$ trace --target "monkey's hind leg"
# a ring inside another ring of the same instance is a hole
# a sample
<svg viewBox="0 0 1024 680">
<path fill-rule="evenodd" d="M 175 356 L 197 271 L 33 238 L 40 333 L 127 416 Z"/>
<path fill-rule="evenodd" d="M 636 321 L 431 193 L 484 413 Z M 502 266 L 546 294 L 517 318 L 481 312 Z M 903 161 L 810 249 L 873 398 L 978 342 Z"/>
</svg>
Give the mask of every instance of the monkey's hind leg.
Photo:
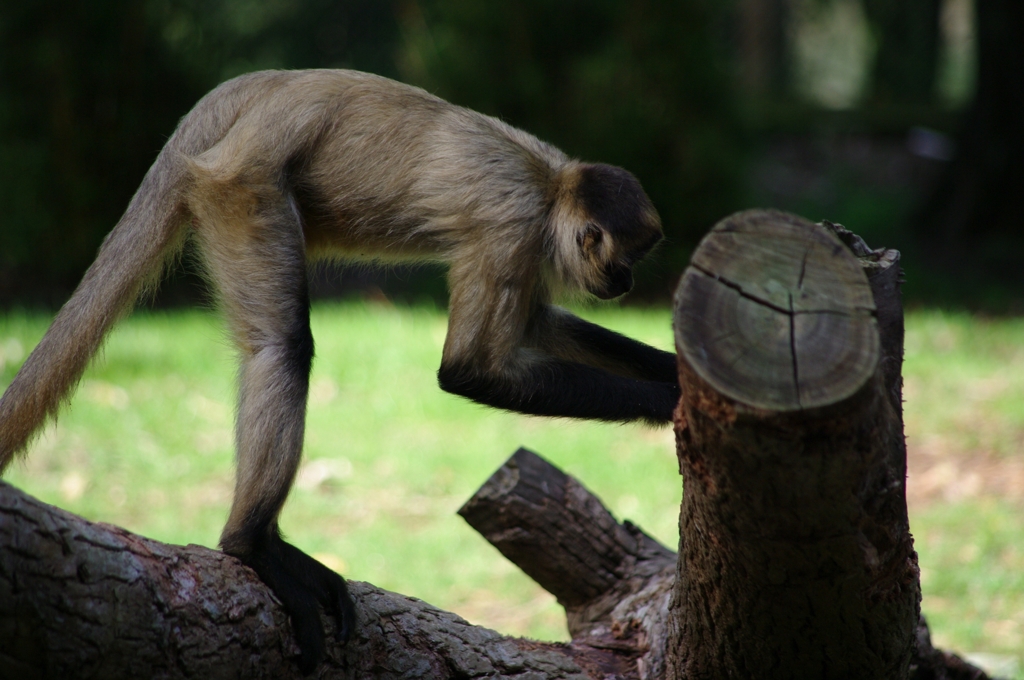
<svg viewBox="0 0 1024 680">
<path fill-rule="evenodd" d="M 250 566 L 278 597 L 290 615 L 297 644 L 301 650 L 300 667 L 308 675 L 325 655 L 324 632 L 317 603 L 336 619 L 338 639 L 347 640 L 355 624 L 355 607 L 343 578 L 282 539 L 277 518 L 294 479 L 301 456 L 309 377 L 313 354 L 313 340 L 309 324 L 309 303 L 300 218 L 292 200 L 279 194 L 252 199 L 255 204 L 233 211 L 229 200 L 207 207 L 198 236 L 211 279 L 215 282 L 235 340 L 240 350 L 239 401 L 236 425 L 237 468 L 235 493 L 230 515 L 221 538 L 221 548 Z"/>
</svg>

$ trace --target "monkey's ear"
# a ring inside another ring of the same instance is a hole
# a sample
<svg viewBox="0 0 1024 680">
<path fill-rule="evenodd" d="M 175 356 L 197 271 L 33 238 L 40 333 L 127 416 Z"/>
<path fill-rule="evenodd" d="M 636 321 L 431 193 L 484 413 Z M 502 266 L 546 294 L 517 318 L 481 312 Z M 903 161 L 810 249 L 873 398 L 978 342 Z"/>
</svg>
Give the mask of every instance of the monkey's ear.
<svg viewBox="0 0 1024 680">
<path fill-rule="evenodd" d="M 577 238 L 578 244 L 582 251 L 588 254 L 593 253 L 594 249 L 600 245 L 603 239 L 603 231 L 598 226 L 591 222 L 587 222 L 583 230 L 578 233 Z"/>
</svg>

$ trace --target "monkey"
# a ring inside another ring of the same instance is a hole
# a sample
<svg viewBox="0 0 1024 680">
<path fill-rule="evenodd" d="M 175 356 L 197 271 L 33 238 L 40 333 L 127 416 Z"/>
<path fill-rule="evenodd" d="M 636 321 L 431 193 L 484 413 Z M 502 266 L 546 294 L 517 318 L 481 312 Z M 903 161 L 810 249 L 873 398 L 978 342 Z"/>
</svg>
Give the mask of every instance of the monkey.
<svg viewBox="0 0 1024 680">
<path fill-rule="evenodd" d="M 437 378 L 442 390 L 497 408 L 537 415 L 659 424 L 669 422 L 679 397 L 675 356 L 581 319 L 551 302 L 560 294 L 616 298 L 633 288 L 633 266 L 663 238 L 660 217 L 635 176 L 622 168 L 574 160 L 555 147 L 501 121 L 445 101 L 421 89 L 375 75 L 345 70 L 259 71 L 227 81 L 202 98 L 178 124 L 74 292 L 0 398 L 0 472 L 67 400 L 109 330 L 154 286 L 191 241 L 240 357 L 235 431 L 236 479 L 230 513 L 219 542 L 222 550 L 244 562 L 276 594 L 290 617 L 303 673 L 312 672 L 326 651 L 319 605 L 336 620 L 339 641 L 350 639 L 357 613 L 344 579 L 283 539 L 277 521 L 300 464 L 313 345 L 306 266 L 316 260 L 445 263 L 450 296 L 448 328 Z"/>
</svg>

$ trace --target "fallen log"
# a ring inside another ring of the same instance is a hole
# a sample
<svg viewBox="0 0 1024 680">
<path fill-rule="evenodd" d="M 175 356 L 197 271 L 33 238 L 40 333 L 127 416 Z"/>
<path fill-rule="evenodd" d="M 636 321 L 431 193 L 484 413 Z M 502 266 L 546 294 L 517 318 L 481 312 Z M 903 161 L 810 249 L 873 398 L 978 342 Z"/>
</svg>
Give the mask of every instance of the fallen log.
<svg viewBox="0 0 1024 680">
<path fill-rule="evenodd" d="M 283 678 L 300 678 L 289 620 L 269 589 L 237 559 L 201 546 L 173 546 L 146 539 L 111 525 L 90 522 L 32 498 L 9 485 L 0 482 L 0 678 L 125 678 Z M 316 678 L 420 678 L 519 677 L 528 672 L 538 679 L 589 679 L 574 656 L 586 657 L 565 645 L 547 644 L 506 637 L 416 599 L 385 591 L 365 583 L 350 583 L 358 608 L 358 629 L 350 643 L 329 645 L 328 657 L 315 673 Z M 325 617 L 329 636 L 334 622 Z"/>
</svg>

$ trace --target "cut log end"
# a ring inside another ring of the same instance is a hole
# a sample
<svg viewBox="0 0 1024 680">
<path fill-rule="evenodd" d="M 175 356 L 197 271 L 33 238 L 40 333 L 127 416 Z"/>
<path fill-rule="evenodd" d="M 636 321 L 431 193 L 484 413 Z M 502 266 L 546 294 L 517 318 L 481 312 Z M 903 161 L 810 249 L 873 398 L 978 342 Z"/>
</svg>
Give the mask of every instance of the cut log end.
<svg viewBox="0 0 1024 680">
<path fill-rule="evenodd" d="M 879 360 L 880 343 L 871 288 L 857 258 L 830 230 L 799 217 L 776 211 L 751 210 L 732 215 L 719 222 L 699 246 L 677 292 L 675 334 L 678 351 L 703 380 L 721 394 L 740 403 L 760 409 L 783 412 L 827 406 L 849 398 L 873 376 Z"/>
</svg>

